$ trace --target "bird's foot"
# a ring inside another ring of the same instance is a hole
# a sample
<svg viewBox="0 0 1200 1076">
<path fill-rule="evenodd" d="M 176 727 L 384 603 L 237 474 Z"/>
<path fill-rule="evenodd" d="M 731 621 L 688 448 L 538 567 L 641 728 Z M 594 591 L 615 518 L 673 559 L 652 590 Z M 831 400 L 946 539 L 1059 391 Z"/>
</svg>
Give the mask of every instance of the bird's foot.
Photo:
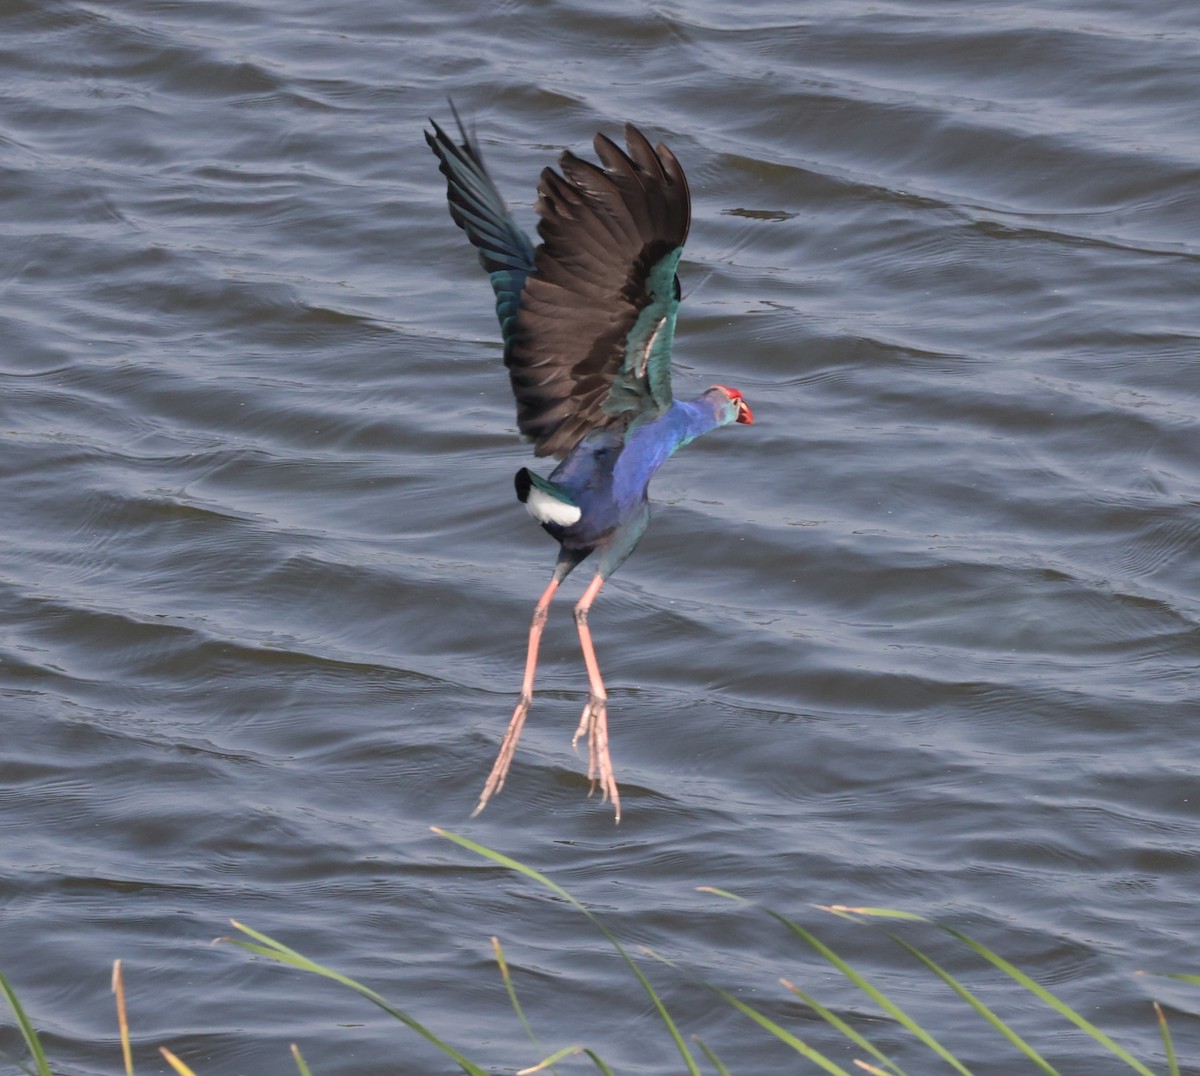
<svg viewBox="0 0 1200 1076">
<path fill-rule="evenodd" d="M 592 693 L 589 697 L 571 744 L 576 746 L 579 739 L 586 734 L 589 754 L 588 775 L 594 793 L 598 783 L 602 794 L 602 802 L 611 800 L 615 813 L 615 821 L 619 823 L 621 814 L 619 790 L 615 778 L 608 743 L 606 696 Z"/>
<path fill-rule="evenodd" d="M 529 694 L 522 694 L 518 702 L 499 750 L 496 760 L 485 785 L 478 804 L 470 817 L 476 817 L 481 813 L 492 796 L 500 792 L 504 785 L 527 714 L 533 700 Z"/>
</svg>

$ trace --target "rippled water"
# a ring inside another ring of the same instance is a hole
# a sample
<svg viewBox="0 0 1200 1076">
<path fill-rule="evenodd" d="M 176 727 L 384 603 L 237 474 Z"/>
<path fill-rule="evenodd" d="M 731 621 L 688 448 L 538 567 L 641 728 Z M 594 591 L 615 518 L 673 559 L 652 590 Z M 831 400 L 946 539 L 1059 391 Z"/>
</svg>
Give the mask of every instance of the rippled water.
<svg viewBox="0 0 1200 1076">
<path fill-rule="evenodd" d="M 741 1072 L 797 1071 L 792 1055 L 694 982 L 707 976 L 822 1045 L 831 1038 L 786 1001 L 780 974 L 854 1012 L 861 1004 L 767 919 L 694 891 L 704 883 L 741 891 L 814 927 L 988 1074 L 1014 1072 L 1006 1049 L 875 932 L 824 919 L 809 903 L 899 905 L 960 926 L 1012 958 L 1143 1057 L 1162 1055 L 1148 999 L 1165 999 L 1182 1052 L 1200 1057 L 1197 990 L 1133 976 L 1135 971 L 1197 969 L 1197 677 L 1200 649 L 1196 298 L 1200 291 L 1200 13 L 1182 3 L 596 3 L 16 2 L 0 10 L 2 501 L 1 967 L 22 995 L 63 1073 L 117 1069 L 107 962 L 124 957 L 142 1067 L 167 1043 L 202 1073 L 285 1072 L 296 1040 L 317 1072 L 449 1072 L 417 1038 L 338 989 L 207 945 L 231 915 L 364 979 L 496 1071 L 513 1071 L 574 1040 L 591 1045 L 621 1072 L 679 1072 L 679 1059 L 617 958 L 574 912 L 429 833 L 440 823 L 542 868 L 597 910 L 618 935 L 683 963 L 651 974 L 678 1018 Z M 715 433 L 683 451 L 655 480 L 656 519 L 640 549 L 603 593 L 591 620 L 607 679 L 624 822 L 587 798 L 583 763 L 568 746 L 587 688 L 565 599 L 550 623 L 537 700 L 509 786 L 478 821 L 467 820 L 515 698 L 529 613 L 555 552 L 511 498 L 511 474 L 529 458 L 516 436 L 486 280 L 444 210 L 444 187 L 420 131 L 451 95 L 475 122 L 494 175 L 527 223 L 538 169 L 630 119 L 671 145 L 689 172 L 696 214 L 685 262 L 676 390 L 687 396 L 719 380 L 745 391 L 759 422 Z M 974 976 L 1066 1074 L 1114 1070 L 1020 991 Z M 489 935 L 502 939 L 544 1052 L 526 1043 L 490 963 Z M 914 935 L 956 973 L 972 966 L 949 943 Z M 938 1072 L 915 1046 L 896 1052 L 911 1072 Z M 881 1020 L 871 1032 L 888 1049 L 905 1036 Z"/>
</svg>

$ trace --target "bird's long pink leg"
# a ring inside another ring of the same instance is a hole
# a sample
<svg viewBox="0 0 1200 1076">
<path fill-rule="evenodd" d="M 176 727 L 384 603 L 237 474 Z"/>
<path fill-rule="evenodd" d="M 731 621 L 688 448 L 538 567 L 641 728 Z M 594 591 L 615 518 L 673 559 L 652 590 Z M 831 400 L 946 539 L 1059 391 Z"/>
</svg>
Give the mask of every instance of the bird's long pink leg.
<svg viewBox="0 0 1200 1076">
<path fill-rule="evenodd" d="M 602 794 L 602 800 L 609 799 L 613 803 L 616 823 L 620 821 L 620 798 L 611 760 L 608 743 L 606 695 L 587 622 L 588 612 L 604 581 L 602 576 L 596 575 L 575 608 L 575 616 L 588 675 L 590 688 L 589 697 L 573 740 L 573 746 L 581 736 L 587 734 L 589 757 L 588 777 L 593 783 L 593 790 L 598 781 Z"/>
<path fill-rule="evenodd" d="M 484 808 L 491 797 L 502 789 L 532 700 L 533 687 L 540 639 L 547 619 L 549 606 L 559 584 L 559 579 L 555 576 L 540 597 L 535 608 L 530 629 L 526 664 L 520 697 L 501 745 L 497 758 L 472 816 L 477 816 Z"/>
</svg>

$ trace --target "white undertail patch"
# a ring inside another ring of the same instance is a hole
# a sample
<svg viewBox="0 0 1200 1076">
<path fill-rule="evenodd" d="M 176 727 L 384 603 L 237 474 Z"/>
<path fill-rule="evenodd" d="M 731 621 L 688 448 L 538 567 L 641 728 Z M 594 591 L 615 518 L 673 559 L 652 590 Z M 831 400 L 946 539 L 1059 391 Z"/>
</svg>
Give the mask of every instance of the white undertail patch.
<svg viewBox="0 0 1200 1076">
<path fill-rule="evenodd" d="M 540 523 L 551 523 L 566 527 L 578 522 L 582 513 L 578 506 L 559 500 L 535 486 L 531 486 L 525 502 L 525 506 L 530 515 Z"/>
</svg>

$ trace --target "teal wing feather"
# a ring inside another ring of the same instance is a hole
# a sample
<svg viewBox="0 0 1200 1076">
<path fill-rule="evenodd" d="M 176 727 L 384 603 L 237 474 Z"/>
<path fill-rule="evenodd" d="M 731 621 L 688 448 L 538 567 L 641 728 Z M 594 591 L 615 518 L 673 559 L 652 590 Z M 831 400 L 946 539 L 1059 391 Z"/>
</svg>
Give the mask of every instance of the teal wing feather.
<svg viewBox="0 0 1200 1076">
<path fill-rule="evenodd" d="M 654 416 L 666 410 L 673 400 L 670 371 L 674 332 L 679 304 L 679 285 L 676 271 L 683 249 L 677 248 L 657 263 L 647 276 L 646 291 L 649 301 L 641 310 L 627 337 L 623 362 L 613 381 L 603 410 L 610 415 Z"/>
<path fill-rule="evenodd" d="M 433 132 L 425 131 L 426 140 L 439 159 L 441 171 L 446 178 L 449 207 L 452 218 L 465 232 L 477 251 L 481 264 L 489 276 L 496 298 L 496 308 L 506 346 L 513 334 L 525 280 L 535 267 L 533 247 L 525 233 L 516 223 L 485 167 L 477 142 L 466 130 L 458 113 L 453 110 L 461 141 L 456 143 L 436 122 L 432 122 Z"/>
</svg>

